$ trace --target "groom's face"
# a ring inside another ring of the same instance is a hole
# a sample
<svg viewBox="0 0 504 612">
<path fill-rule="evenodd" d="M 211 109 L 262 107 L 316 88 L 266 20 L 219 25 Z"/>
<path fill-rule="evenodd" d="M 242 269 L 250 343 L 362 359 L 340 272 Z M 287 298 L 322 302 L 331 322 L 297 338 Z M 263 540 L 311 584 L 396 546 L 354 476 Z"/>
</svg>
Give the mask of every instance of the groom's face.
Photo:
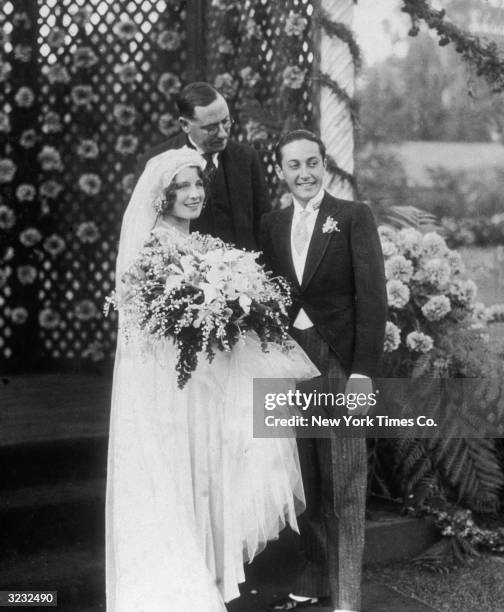
<svg viewBox="0 0 504 612">
<path fill-rule="evenodd" d="M 281 165 L 276 165 L 276 170 L 280 179 L 285 180 L 290 191 L 297 200 L 302 204 L 307 204 L 311 199 L 317 195 L 323 185 L 325 163 L 318 144 L 309 140 L 301 139 L 289 143 L 283 146 L 281 150 Z"/>
<path fill-rule="evenodd" d="M 219 95 L 214 101 L 206 106 L 195 106 L 194 111 L 194 116 L 190 119 L 180 117 L 180 124 L 182 129 L 190 138 L 196 146 L 203 150 L 204 153 L 215 153 L 223 151 L 226 147 L 230 135 L 231 121 L 228 105 L 223 97 Z"/>
</svg>

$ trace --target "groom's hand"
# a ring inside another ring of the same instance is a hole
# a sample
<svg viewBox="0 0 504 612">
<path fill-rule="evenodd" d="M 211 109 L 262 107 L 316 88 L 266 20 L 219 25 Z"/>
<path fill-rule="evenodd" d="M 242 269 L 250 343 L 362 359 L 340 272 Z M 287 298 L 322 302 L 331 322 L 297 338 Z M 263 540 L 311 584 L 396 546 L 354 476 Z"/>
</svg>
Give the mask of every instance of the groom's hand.
<svg viewBox="0 0 504 612">
<path fill-rule="evenodd" d="M 345 394 L 348 399 L 348 394 L 354 394 L 350 396 L 356 401 L 352 401 L 350 408 L 347 404 L 348 415 L 361 415 L 365 416 L 368 412 L 370 407 L 366 398 L 369 398 L 373 391 L 372 380 L 370 377 L 358 374 L 352 374 L 347 381 L 345 389 Z"/>
</svg>

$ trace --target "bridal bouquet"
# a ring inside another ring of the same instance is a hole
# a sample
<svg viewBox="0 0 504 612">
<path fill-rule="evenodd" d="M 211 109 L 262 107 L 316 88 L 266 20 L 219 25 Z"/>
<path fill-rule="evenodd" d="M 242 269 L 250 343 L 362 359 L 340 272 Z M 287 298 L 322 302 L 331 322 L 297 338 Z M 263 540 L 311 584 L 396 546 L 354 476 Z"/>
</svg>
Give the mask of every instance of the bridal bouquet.
<svg viewBox="0 0 504 612">
<path fill-rule="evenodd" d="M 218 239 L 193 233 L 181 244 L 165 244 L 154 234 L 143 248 L 132 266 L 122 279 L 123 289 L 120 296 L 113 294 L 107 301 L 106 311 L 110 305 L 121 310 L 127 335 L 138 332 L 147 339 L 174 339 L 178 352 L 177 368 L 179 388 L 183 388 L 196 368 L 199 354 L 203 352 L 211 361 L 215 354 L 215 350 L 230 351 L 242 336 L 253 330 L 259 337 L 263 351 L 267 351 L 267 342 L 275 342 L 287 348 L 289 339 L 287 333 L 288 324 L 287 307 L 291 304 L 289 288 L 283 278 L 271 279 L 257 262 L 258 253 L 239 250 Z"/>
</svg>

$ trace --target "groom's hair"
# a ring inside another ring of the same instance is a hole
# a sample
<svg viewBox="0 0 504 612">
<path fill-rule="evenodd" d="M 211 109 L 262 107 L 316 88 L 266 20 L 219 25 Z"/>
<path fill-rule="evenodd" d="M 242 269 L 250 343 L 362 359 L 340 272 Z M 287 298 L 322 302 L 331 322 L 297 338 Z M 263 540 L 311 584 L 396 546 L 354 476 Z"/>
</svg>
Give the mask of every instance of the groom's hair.
<svg viewBox="0 0 504 612">
<path fill-rule="evenodd" d="M 281 166 L 282 160 L 282 151 L 283 147 L 293 142 L 300 140 L 307 140 L 316 143 L 318 146 L 322 159 L 325 160 L 326 154 L 326 148 L 320 137 L 314 133 L 306 129 L 295 129 L 283 134 L 280 138 L 275 148 L 275 158 L 278 165 Z"/>
<path fill-rule="evenodd" d="M 181 91 L 177 100 L 177 106 L 180 116 L 189 119 L 194 119 L 195 106 L 207 106 L 216 100 L 221 93 L 209 84 L 205 82 L 194 82 L 185 86 Z"/>
</svg>

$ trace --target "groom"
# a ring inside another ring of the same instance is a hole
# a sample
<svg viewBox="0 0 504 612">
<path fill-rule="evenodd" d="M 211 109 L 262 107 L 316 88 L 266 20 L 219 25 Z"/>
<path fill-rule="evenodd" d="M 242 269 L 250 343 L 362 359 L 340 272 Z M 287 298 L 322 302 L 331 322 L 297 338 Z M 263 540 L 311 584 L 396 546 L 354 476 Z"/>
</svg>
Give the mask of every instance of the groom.
<svg viewBox="0 0 504 612">
<path fill-rule="evenodd" d="M 292 205 L 262 217 L 261 244 L 267 268 L 289 280 L 293 288 L 293 303 L 291 311 L 291 334 L 325 376 L 343 392 L 372 392 L 372 382 L 382 350 L 386 315 L 386 296 L 382 253 L 375 223 L 368 205 L 335 199 L 323 189 L 325 165 L 325 148 L 320 138 L 306 130 L 294 130 L 283 136 L 276 148 L 277 174 L 287 184 L 292 196 Z M 365 439 L 339 437 L 332 430 L 328 438 L 297 439 L 307 504 L 301 523 L 301 544 L 305 559 L 291 593 L 287 598 L 271 602 L 269 611 L 292 610 L 316 605 L 321 597 L 330 596 L 334 611 L 360 611 L 361 570 L 364 541 L 364 525 L 367 457 Z M 359 408 L 348 414 L 365 414 L 366 408 Z"/>
<path fill-rule="evenodd" d="M 178 149 L 184 146 L 195 148 L 204 157 L 206 165 L 204 170 L 206 199 L 204 208 L 199 218 L 191 223 L 191 231 L 198 231 L 218 237 L 241 248 L 257 251 L 259 230 L 261 216 L 271 208 L 268 189 L 259 155 L 253 147 L 230 139 L 230 132 L 233 122 L 226 99 L 213 87 L 206 82 L 193 82 L 183 88 L 177 100 L 179 115 L 180 132 L 143 155 L 137 163 L 137 176 L 141 174 L 149 158 L 171 149 Z"/>
</svg>

